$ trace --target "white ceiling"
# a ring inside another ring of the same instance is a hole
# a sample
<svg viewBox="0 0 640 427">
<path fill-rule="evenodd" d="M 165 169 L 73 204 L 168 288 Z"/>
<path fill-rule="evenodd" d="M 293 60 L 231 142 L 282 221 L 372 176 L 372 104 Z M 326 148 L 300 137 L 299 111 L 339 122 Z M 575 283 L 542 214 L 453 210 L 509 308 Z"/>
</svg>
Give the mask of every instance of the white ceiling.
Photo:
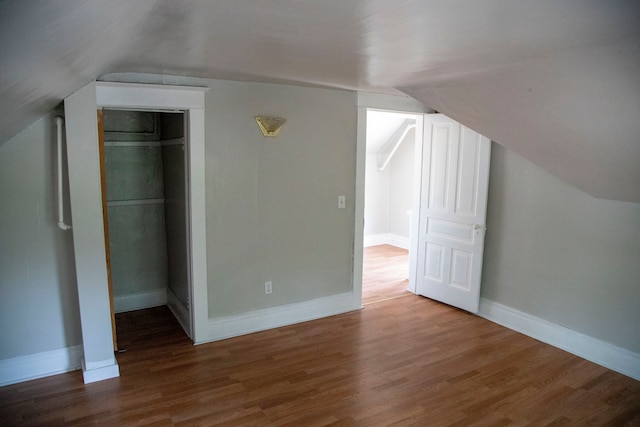
<svg viewBox="0 0 640 427">
<path fill-rule="evenodd" d="M 131 0 L 18 0 L 0 2 L 0 144 L 8 140 L 84 85 L 108 73 L 138 73 L 275 82 L 391 93 L 405 92 L 544 167 L 551 172 L 596 197 L 640 202 L 640 3 L 636 0 L 444 0 L 219 0 L 213 1 Z"/>
</svg>

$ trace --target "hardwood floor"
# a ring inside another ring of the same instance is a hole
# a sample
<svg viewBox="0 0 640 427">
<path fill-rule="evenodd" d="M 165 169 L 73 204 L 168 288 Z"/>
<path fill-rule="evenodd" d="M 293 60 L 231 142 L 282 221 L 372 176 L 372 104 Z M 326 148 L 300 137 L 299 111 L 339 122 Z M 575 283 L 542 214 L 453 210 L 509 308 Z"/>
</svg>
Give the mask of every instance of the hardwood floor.
<svg viewBox="0 0 640 427">
<path fill-rule="evenodd" d="M 365 305 L 391 298 L 412 295 L 406 290 L 408 285 L 409 264 L 408 251 L 400 248 L 388 245 L 378 245 L 364 248 L 363 257 L 363 277 L 362 300 Z"/>
<path fill-rule="evenodd" d="M 334 425 L 348 426 L 531 425 L 640 425 L 640 382 L 629 378 L 465 312 L 413 295 L 369 304 L 359 311 L 193 347 L 165 306 L 118 315 L 120 346 L 128 351 L 117 354 L 122 377 L 85 385 L 78 371 L 0 388 L 0 420 L 2 425 L 186 425 L 311 426 Z"/>
</svg>

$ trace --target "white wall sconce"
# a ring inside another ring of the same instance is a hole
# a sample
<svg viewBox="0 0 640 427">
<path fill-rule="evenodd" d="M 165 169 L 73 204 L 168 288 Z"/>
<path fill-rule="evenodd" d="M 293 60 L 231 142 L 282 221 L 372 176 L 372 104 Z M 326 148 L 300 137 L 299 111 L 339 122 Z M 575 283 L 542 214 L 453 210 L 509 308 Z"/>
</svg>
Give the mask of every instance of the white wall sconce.
<svg viewBox="0 0 640 427">
<path fill-rule="evenodd" d="M 255 119 L 262 133 L 266 137 L 273 137 L 277 136 L 282 126 L 287 120 L 283 118 L 270 117 L 260 116 L 255 116 Z"/>
</svg>

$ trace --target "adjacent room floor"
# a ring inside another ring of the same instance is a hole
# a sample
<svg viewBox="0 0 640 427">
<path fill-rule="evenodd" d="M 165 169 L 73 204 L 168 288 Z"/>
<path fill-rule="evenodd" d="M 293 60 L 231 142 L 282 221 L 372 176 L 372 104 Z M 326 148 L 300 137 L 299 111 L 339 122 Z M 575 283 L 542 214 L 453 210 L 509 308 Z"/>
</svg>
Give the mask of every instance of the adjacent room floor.
<svg viewBox="0 0 640 427">
<path fill-rule="evenodd" d="M 389 245 L 379 245 L 364 248 L 363 257 L 363 271 L 362 300 L 365 305 L 381 301 L 388 299 L 411 295 L 411 293 L 407 291 L 409 271 L 409 264 L 408 251 L 404 249 Z"/>
</svg>

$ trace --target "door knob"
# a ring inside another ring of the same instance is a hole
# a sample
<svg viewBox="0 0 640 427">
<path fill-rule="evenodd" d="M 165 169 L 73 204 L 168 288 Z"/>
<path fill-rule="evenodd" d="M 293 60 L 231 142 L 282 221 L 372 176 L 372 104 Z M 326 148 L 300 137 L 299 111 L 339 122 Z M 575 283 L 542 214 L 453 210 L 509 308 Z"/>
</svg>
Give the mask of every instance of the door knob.
<svg viewBox="0 0 640 427">
<path fill-rule="evenodd" d="M 473 227 L 472 227 L 474 231 L 482 230 L 486 231 L 487 227 L 485 225 L 479 224 L 473 224 Z"/>
</svg>

